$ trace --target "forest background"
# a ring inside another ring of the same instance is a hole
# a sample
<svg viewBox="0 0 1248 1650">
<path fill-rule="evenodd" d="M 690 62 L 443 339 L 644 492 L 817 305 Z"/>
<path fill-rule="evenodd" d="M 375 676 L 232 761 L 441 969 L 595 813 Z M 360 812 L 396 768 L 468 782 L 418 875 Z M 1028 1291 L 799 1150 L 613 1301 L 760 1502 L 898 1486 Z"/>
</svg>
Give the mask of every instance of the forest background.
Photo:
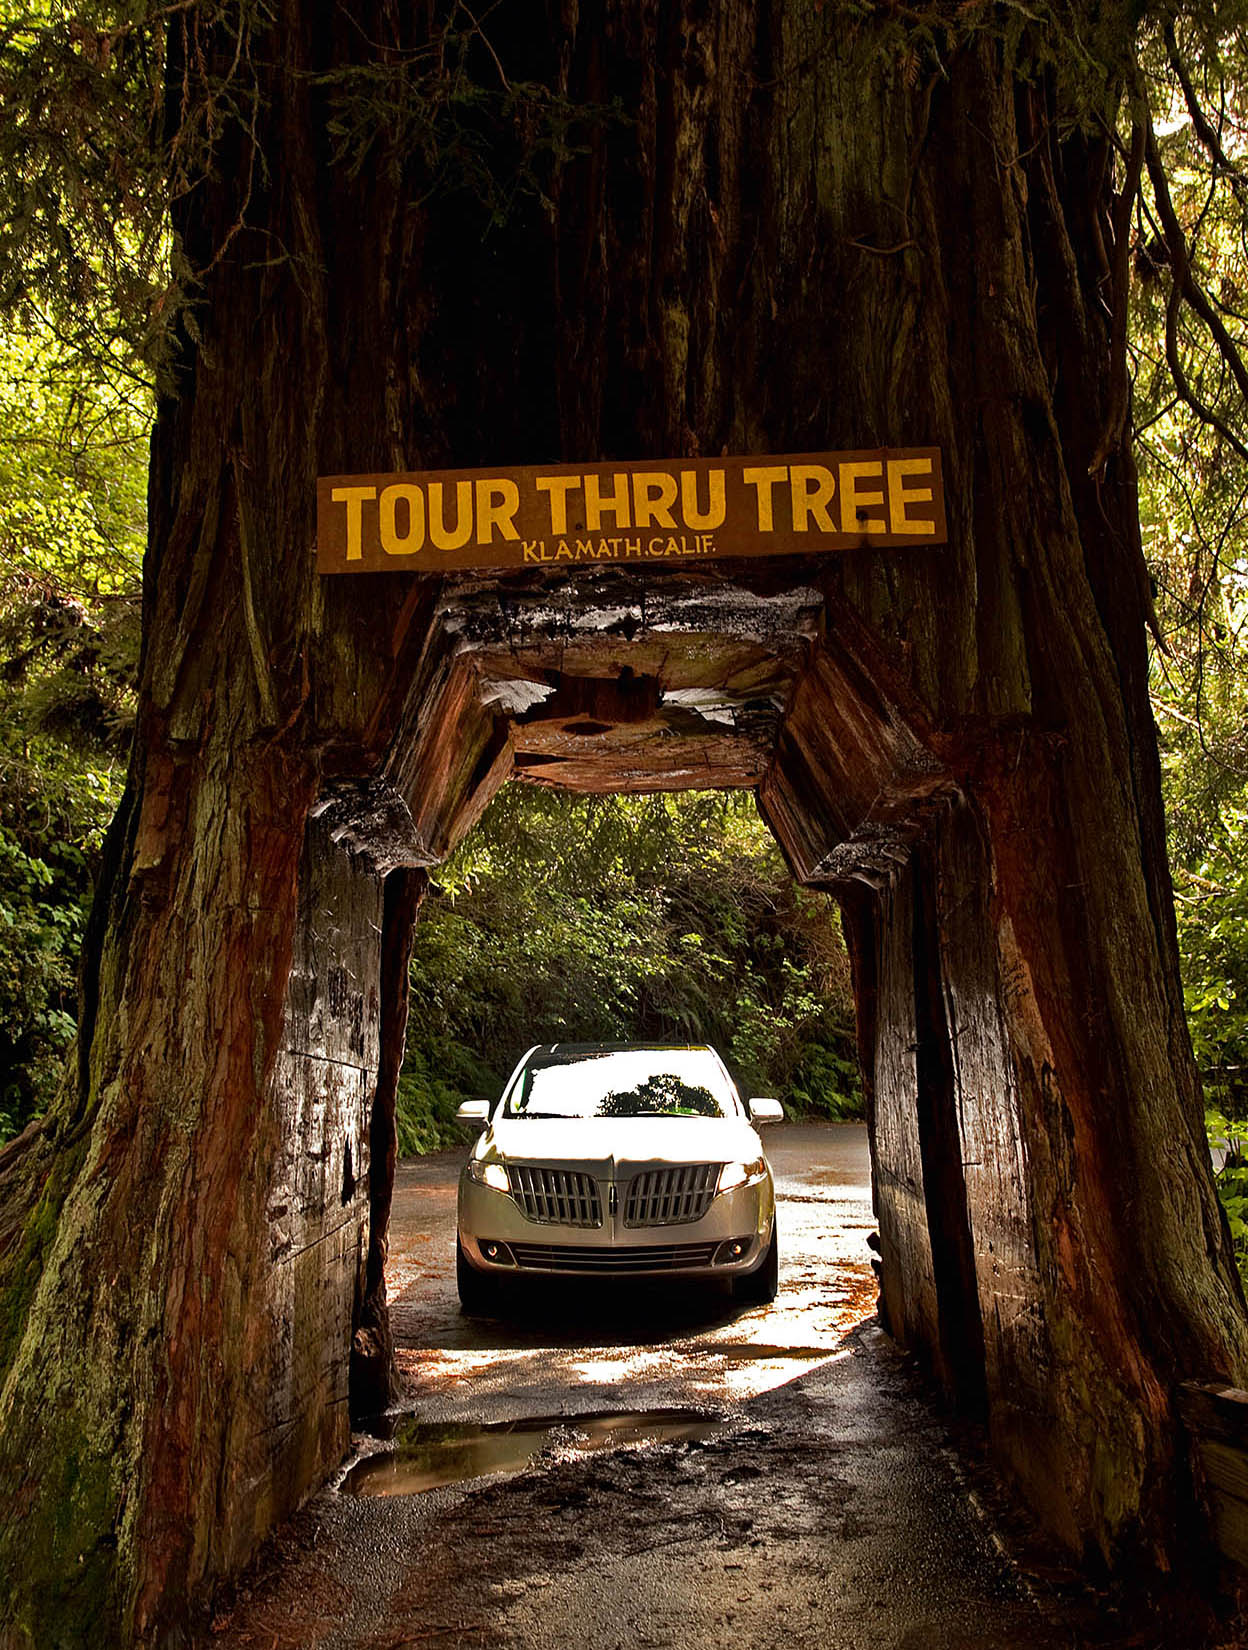
<svg viewBox="0 0 1248 1650">
<path fill-rule="evenodd" d="M 434 879 L 422 912 L 411 970 L 411 1010 L 398 1107 L 401 1151 L 423 1151 L 457 1140 L 452 1113 L 463 1098 L 493 1097 L 520 1052 L 537 1041 L 652 1038 L 714 1042 L 750 1093 L 776 1093 L 796 1114 L 851 1118 L 861 1112 L 848 967 L 834 902 L 796 888 L 749 795 L 571 798 L 512 783 Z M 158 328 L 134 323 L 168 248 L 86 210 L 73 240 L 39 242 L 40 204 L 7 192 L 0 229 L 0 1142 L 18 1132 L 51 1101 L 76 1030 L 77 965 L 102 838 L 124 786 L 139 648 L 147 454 L 159 361 Z M 1248 1174 L 1235 1145 L 1248 1130 L 1248 373 L 1242 359 L 1248 321 L 1248 33 L 1234 5 L 1182 18 L 1162 10 L 1145 26 L 1131 126 L 1118 133 L 1124 210 L 1134 214 L 1126 321 L 1144 544 L 1155 601 L 1153 700 L 1161 747 L 1187 1011 L 1218 1159 L 1231 1147 L 1218 1181 L 1243 1264 L 1248 1263 Z M 0 94 L 28 42 L 0 31 Z M 12 178 L 47 176 L 27 153 Z M 72 169 L 73 133 L 62 133 L 60 167 Z"/>
</svg>

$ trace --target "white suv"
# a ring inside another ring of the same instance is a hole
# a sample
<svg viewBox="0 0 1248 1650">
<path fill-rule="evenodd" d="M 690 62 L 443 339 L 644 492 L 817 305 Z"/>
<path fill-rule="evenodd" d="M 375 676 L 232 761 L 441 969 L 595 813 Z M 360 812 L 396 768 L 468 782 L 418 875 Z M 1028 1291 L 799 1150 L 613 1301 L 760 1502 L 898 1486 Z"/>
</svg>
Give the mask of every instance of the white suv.
<svg viewBox="0 0 1248 1650">
<path fill-rule="evenodd" d="M 484 1130 L 459 1180 L 457 1274 L 461 1304 L 468 1313 L 489 1312 L 502 1282 L 522 1275 L 730 1278 L 738 1297 L 769 1302 L 776 1295 L 778 1260 L 773 1179 L 755 1125 L 781 1120 L 783 1108 L 772 1098 L 743 1102 L 716 1051 L 697 1045 L 556 1044 L 534 1047 L 521 1059 L 497 1103 L 466 1102 L 457 1115 Z"/>
</svg>

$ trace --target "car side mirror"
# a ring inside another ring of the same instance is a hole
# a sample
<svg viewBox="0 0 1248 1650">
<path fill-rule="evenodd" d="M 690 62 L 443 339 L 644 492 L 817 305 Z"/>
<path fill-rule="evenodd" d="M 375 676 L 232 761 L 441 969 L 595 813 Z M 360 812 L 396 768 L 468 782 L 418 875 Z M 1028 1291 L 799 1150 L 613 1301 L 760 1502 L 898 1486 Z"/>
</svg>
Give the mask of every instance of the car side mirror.
<svg viewBox="0 0 1248 1650">
<path fill-rule="evenodd" d="M 751 1098 L 748 1102 L 748 1110 L 751 1121 L 756 1124 L 763 1125 L 782 1121 L 784 1117 L 783 1107 L 779 1101 L 773 1098 Z"/>
<path fill-rule="evenodd" d="M 467 1100 L 459 1106 L 455 1115 L 456 1121 L 483 1129 L 488 1124 L 490 1111 L 489 1102 L 482 1100 Z"/>
</svg>

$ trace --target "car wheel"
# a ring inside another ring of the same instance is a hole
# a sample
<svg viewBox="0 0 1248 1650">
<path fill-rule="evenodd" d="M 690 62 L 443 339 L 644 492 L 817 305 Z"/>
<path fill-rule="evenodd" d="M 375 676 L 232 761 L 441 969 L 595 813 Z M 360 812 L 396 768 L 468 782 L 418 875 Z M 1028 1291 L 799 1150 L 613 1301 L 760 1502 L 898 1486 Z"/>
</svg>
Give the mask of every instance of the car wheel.
<svg viewBox="0 0 1248 1650">
<path fill-rule="evenodd" d="M 776 1224 L 773 1220 L 772 1237 L 765 1257 L 760 1267 L 752 1273 L 737 1276 L 733 1280 L 733 1293 L 735 1298 L 753 1303 L 768 1303 L 775 1300 L 778 1290 L 778 1232 Z"/>
<path fill-rule="evenodd" d="M 457 1287 L 462 1311 L 468 1315 L 496 1315 L 501 1292 L 498 1280 L 477 1270 L 468 1260 L 457 1237 L 456 1256 L 456 1269 Z"/>
</svg>

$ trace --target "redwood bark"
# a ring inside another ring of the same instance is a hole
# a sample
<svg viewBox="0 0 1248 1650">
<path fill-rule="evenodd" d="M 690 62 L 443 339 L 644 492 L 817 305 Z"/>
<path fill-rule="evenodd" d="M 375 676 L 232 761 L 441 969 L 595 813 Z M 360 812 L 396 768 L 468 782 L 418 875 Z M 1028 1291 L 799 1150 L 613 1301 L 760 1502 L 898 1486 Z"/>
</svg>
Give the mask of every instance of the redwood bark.
<svg viewBox="0 0 1248 1650">
<path fill-rule="evenodd" d="M 498 101 L 446 107 L 438 154 L 418 142 L 438 88 L 410 84 L 432 20 L 403 7 L 284 2 L 248 52 L 209 32 L 172 63 L 173 98 L 205 67 L 254 79 L 255 121 L 228 129 L 214 170 L 179 204 L 176 229 L 204 278 L 154 440 L 138 741 L 88 941 L 79 1074 L 43 1127 L 0 1157 L 0 1380 L 0 1556 L 7 1620 L 46 1643 L 158 1642 L 332 1464 L 346 1434 L 348 1352 L 380 1241 L 387 1169 L 370 1196 L 365 1167 L 382 1042 L 393 1070 L 396 951 L 382 987 L 382 876 L 437 862 L 510 772 L 515 729 L 487 700 L 458 620 L 489 585 L 501 613 L 547 599 L 544 574 L 447 586 L 409 574 L 318 582 L 311 554 L 315 475 L 482 463 L 939 443 L 946 459 L 948 547 L 699 574 L 709 599 L 731 579 L 738 618 L 791 582 L 796 612 L 819 587 L 822 640 L 785 638 L 807 658 L 759 792 L 798 876 L 833 887 L 859 883 L 853 905 L 890 1314 L 898 1331 L 951 1367 L 949 1301 L 973 1329 L 959 1390 L 983 1397 L 1001 1457 L 1056 1532 L 1113 1560 L 1174 1555 L 1173 1381 L 1248 1374 L 1243 1299 L 1211 1181 L 1179 988 L 1142 636 L 1146 607 L 1129 455 L 1087 477 L 1104 423 L 1109 343 L 1095 244 L 1111 234 L 1107 170 L 1040 78 L 1018 78 L 1002 44 L 982 29 L 935 61 L 891 22 L 801 0 L 765 8 L 602 0 L 571 9 L 497 8 L 469 59 Z M 405 92 L 355 156 L 338 152 L 343 87 L 375 118 L 380 68 Z M 631 635 L 580 647 L 579 676 L 615 675 Z M 671 633 L 641 603 L 642 675 L 662 672 Z M 484 153 L 503 213 L 452 163 Z M 605 580 L 589 573 L 559 588 L 565 612 L 590 604 Z M 513 87 L 544 85 L 556 101 L 503 95 L 494 54 Z M 569 144 L 552 140 L 564 109 L 580 110 Z"/>
<path fill-rule="evenodd" d="M 370 1124 L 370 1152 L 368 1164 L 369 1243 L 351 1344 L 350 1405 L 352 1420 L 378 1417 L 395 1397 L 394 1348 L 389 1321 L 385 1274 L 388 1247 L 388 1232 L 397 1157 L 396 1100 L 404 1050 L 410 996 L 409 969 L 418 911 L 429 882 L 424 872 L 398 868 L 386 878 L 381 936 L 379 1057 Z"/>
</svg>

